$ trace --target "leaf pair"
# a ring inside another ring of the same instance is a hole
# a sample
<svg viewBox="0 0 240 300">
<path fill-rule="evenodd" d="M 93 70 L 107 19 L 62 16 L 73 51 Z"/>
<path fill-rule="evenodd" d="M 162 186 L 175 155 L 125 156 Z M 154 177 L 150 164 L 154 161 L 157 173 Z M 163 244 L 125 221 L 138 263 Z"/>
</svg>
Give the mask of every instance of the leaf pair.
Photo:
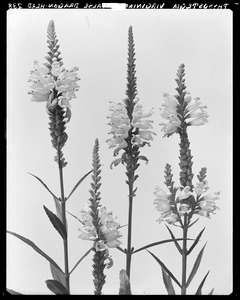
<svg viewBox="0 0 240 300">
<path fill-rule="evenodd" d="M 77 188 L 82 182 L 92 171 L 92 170 L 90 171 L 83 176 L 76 184 L 72 190 L 69 195 L 65 200 L 69 199 L 70 197 Z M 54 194 L 48 187 L 40 178 L 35 175 L 31 173 L 28 173 L 37 179 L 48 191 L 53 197 L 54 199 L 58 199 L 59 198 L 54 195 Z"/>
<path fill-rule="evenodd" d="M 174 286 L 173 288 L 172 280 L 181 288 L 183 287 L 180 283 L 169 269 L 165 266 L 163 262 L 151 252 L 147 250 L 154 258 L 158 263 L 161 267 L 164 284 L 166 288 L 169 295 L 175 295 Z M 201 262 L 201 261 L 206 244 L 204 246 L 199 253 L 194 264 L 187 281 L 186 283 L 186 287 L 188 287 L 189 286 L 197 271 Z M 200 284 L 197 290 L 196 295 L 201 295 L 202 293 L 202 288 L 205 281 L 209 273 L 209 270 Z M 205 228 L 199 233 L 199 234 L 193 244 L 188 251 L 187 254 L 191 253 L 191 252 L 194 248 L 200 239 L 201 236 Z M 167 226 L 168 229 L 175 244 L 175 245 L 180 253 L 181 255 L 182 253 L 182 249 L 178 243 L 176 239 L 171 231 Z M 209 293 L 212 294 L 213 290 Z"/>
</svg>

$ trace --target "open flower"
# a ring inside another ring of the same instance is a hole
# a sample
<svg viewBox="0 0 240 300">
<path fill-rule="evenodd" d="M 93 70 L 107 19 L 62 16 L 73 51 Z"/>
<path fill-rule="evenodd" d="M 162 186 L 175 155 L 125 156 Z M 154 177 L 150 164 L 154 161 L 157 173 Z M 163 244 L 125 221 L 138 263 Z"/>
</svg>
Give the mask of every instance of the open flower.
<svg viewBox="0 0 240 300">
<path fill-rule="evenodd" d="M 210 218 L 210 214 L 215 212 L 215 210 L 219 209 L 215 202 L 215 201 L 219 199 L 220 192 L 215 192 L 217 193 L 211 193 L 206 195 L 199 199 L 197 212 L 196 213 L 200 215 L 205 217 Z"/>
<path fill-rule="evenodd" d="M 124 149 L 128 147 L 128 142 L 129 142 L 140 147 L 144 146 L 145 144 L 149 144 L 149 141 L 153 140 L 153 136 L 155 133 L 151 130 L 153 121 L 146 119 L 153 114 L 153 109 L 151 108 L 144 110 L 141 104 L 136 104 L 138 101 L 138 97 L 133 101 L 135 105 L 133 109 L 131 121 L 128 114 L 125 100 L 123 100 L 123 103 L 118 103 L 110 102 L 111 104 L 110 109 L 111 113 L 109 117 L 110 120 L 108 124 L 110 125 L 111 129 L 109 133 L 113 135 L 110 139 L 107 139 L 110 148 L 115 148 L 114 155 L 117 155 L 121 149 Z M 131 130 L 131 140 L 129 140 Z"/>
<path fill-rule="evenodd" d="M 96 251 L 102 251 L 108 248 L 113 248 L 118 247 L 122 242 L 118 239 L 122 236 L 119 231 L 120 225 L 116 222 L 116 218 L 113 216 L 112 212 L 108 212 L 104 206 L 99 206 L 98 211 L 98 215 L 101 233 L 102 233 L 105 239 L 99 239 L 98 228 L 95 227 L 93 218 L 91 214 L 91 209 L 89 208 L 83 209 L 80 213 L 80 217 L 79 219 L 82 224 L 81 228 L 79 229 L 80 233 L 79 237 L 84 240 L 88 240 L 95 241 L 95 247 Z"/>
<path fill-rule="evenodd" d="M 178 127 L 180 127 L 181 123 L 180 119 L 178 117 L 177 111 L 178 103 L 177 99 L 173 96 L 168 95 L 170 94 L 164 93 L 163 96 L 162 104 L 160 109 L 162 118 L 163 118 L 169 122 L 165 123 L 161 123 L 160 125 L 162 125 L 162 131 L 166 134 L 163 136 L 169 136 L 178 131 Z"/>
<path fill-rule="evenodd" d="M 191 119 L 185 124 L 188 126 L 199 126 L 205 124 L 207 121 L 208 115 L 206 111 L 207 106 L 201 105 L 200 99 L 201 98 L 197 97 L 193 99 L 187 91 L 184 97 L 184 105 L 185 109 L 182 112 L 180 117 L 179 112 L 179 102 L 175 96 L 172 96 L 166 93 L 163 94 L 162 104 L 160 109 L 162 118 L 168 121 L 167 123 L 161 123 L 162 127 L 162 131 L 166 134 L 164 136 L 168 137 L 174 133 L 179 131 L 178 130 L 181 126 L 181 120 L 185 121 L 185 123 L 187 119 Z"/>
<path fill-rule="evenodd" d="M 171 195 L 172 194 L 168 194 L 163 190 L 158 187 L 156 187 L 154 192 L 155 196 L 157 196 L 153 203 L 154 204 L 156 209 L 160 212 L 160 217 L 157 221 L 160 223 L 163 221 L 165 221 L 169 223 L 170 224 L 172 224 L 178 221 L 178 217 L 176 213 L 172 210 Z"/>
<path fill-rule="evenodd" d="M 48 102 L 48 106 L 52 104 L 53 100 L 57 99 L 57 103 L 62 107 L 70 107 L 70 102 L 69 102 L 72 98 L 76 98 L 75 91 L 79 91 L 79 86 L 76 82 L 81 79 L 77 75 L 78 68 L 76 67 L 68 71 L 63 67 L 61 63 L 57 61 L 53 57 L 53 62 L 51 68 L 47 68 L 45 65 L 41 65 L 39 62 L 35 61 L 34 64 L 34 70 L 30 72 L 30 77 L 29 82 L 33 83 L 31 86 L 32 90 L 28 93 L 32 95 L 32 101 L 39 102 Z"/>
<path fill-rule="evenodd" d="M 205 217 L 210 218 L 210 214 L 214 213 L 215 209 L 219 209 L 216 204 L 215 201 L 219 199 L 220 192 L 214 193 L 205 194 L 208 189 L 207 181 L 205 180 L 201 182 L 197 182 L 193 189 L 193 192 L 191 191 L 189 186 L 184 187 L 174 188 L 174 196 L 170 193 L 167 194 L 166 192 L 158 187 L 156 187 L 154 193 L 157 198 L 153 202 L 157 211 L 160 212 L 160 218 L 156 221 L 160 222 L 165 221 L 171 224 L 177 222 L 180 218 L 186 214 L 189 214 L 190 218 L 193 214 L 197 214 Z"/>
<path fill-rule="evenodd" d="M 188 93 L 186 96 L 185 94 L 186 99 L 183 99 L 188 103 L 186 107 L 184 115 L 185 115 L 185 119 L 189 118 L 191 119 L 187 124 L 188 126 L 192 125 L 195 126 L 199 126 L 204 124 L 208 122 L 207 117 L 208 119 L 208 115 L 206 111 L 207 106 L 205 105 L 206 106 L 201 105 L 200 99 L 201 98 L 197 97 L 193 99 L 191 97 Z"/>
</svg>

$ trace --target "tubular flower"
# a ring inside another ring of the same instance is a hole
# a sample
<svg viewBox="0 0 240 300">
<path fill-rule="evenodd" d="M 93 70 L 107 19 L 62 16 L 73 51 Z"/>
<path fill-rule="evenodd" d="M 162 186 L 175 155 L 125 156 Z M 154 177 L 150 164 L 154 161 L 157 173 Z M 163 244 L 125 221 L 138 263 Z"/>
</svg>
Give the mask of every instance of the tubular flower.
<svg viewBox="0 0 240 300">
<path fill-rule="evenodd" d="M 67 163 L 63 155 L 62 149 L 66 143 L 68 136 L 65 131 L 67 122 L 69 122 L 71 117 L 70 102 L 71 98 L 76 98 L 75 92 L 79 90 L 77 81 L 81 79 L 77 76 L 78 68 L 77 66 L 67 71 L 63 66 L 62 58 L 59 56 L 60 54 L 57 36 L 55 30 L 54 20 L 50 20 L 47 30 L 47 41 L 49 50 L 45 57 L 46 61 L 41 65 L 38 61 L 34 61 L 34 68 L 30 73 L 30 77 L 29 81 L 31 84 L 29 94 L 32 95 L 32 101 L 37 102 L 46 102 L 46 107 L 50 122 L 49 123 L 50 127 L 49 128 L 51 137 L 52 145 L 57 151 L 57 154 L 54 159 L 61 167 L 65 167 Z"/>
<path fill-rule="evenodd" d="M 174 205 L 174 204 L 171 199 L 172 194 L 168 194 L 163 190 L 158 187 L 156 187 L 154 193 L 157 197 L 154 201 L 153 204 L 156 205 L 156 209 L 160 212 L 160 217 L 157 221 L 160 223 L 163 221 L 165 221 L 169 223 L 170 224 L 172 224 L 178 221 L 178 216 L 177 214 L 173 212 L 172 208 Z"/>
<path fill-rule="evenodd" d="M 209 218 L 211 213 L 213 214 L 215 210 L 219 209 L 215 203 L 215 201 L 219 199 L 220 192 L 215 192 L 217 193 L 211 193 L 206 195 L 199 199 L 198 204 L 198 206 L 195 212 L 201 216 L 203 216 Z"/>
<path fill-rule="evenodd" d="M 208 115 L 205 109 L 208 107 L 206 105 L 202 107 L 199 97 L 192 99 L 190 95 L 188 94 L 186 94 L 184 98 L 184 101 L 188 103 L 185 110 L 185 119 L 190 118 L 191 120 L 186 124 L 189 126 L 191 125 L 198 126 L 202 125 L 208 122 L 207 117 L 208 119 Z"/>
<path fill-rule="evenodd" d="M 91 210 L 87 208 L 82 210 L 80 213 L 80 217 L 79 219 L 83 226 L 79 229 L 80 233 L 79 237 L 84 240 L 88 240 L 95 241 L 95 247 L 96 251 L 101 251 L 105 250 L 109 248 L 113 248 L 118 247 L 122 242 L 118 239 L 122 236 L 119 231 L 120 225 L 116 222 L 116 218 L 113 217 L 112 212 L 107 212 L 106 208 L 102 206 L 99 206 L 98 211 L 99 218 L 100 222 L 99 221 L 102 235 L 103 233 L 104 239 L 99 239 L 96 228 L 93 223 L 93 218 L 91 214 Z"/>
<path fill-rule="evenodd" d="M 59 62 L 55 61 L 52 64 L 51 70 L 45 66 L 40 64 L 39 62 L 35 61 L 34 64 L 34 69 L 35 70 L 31 71 L 29 82 L 33 83 L 31 86 L 32 90 L 28 93 L 32 95 L 32 101 L 39 102 L 47 102 L 50 106 L 56 98 L 54 105 L 58 104 L 63 108 L 70 107 L 70 102 L 69 102 L 72 98 L 76 98 L 75 91 L 79 91 L 79 86 L 76 82 L 81 79 L 77 75 L 78 67 L 73 68 L 69 71 L 64 68 Z"/>
<path fill-rule="evenodd" d="M 165 134 L 164 136 L 169 136 L 176 132 L 177 132 L 178 128 L 179 126 L 180 128 L 181 122 L 179 118 L 178 117 L 177 110 L 178 104 L 179 106 L 177 99 L 173 96 L 168 95 L 170 94 L 164 93 L 163 95 L 162 106 L 160 109 L 162 118 L 163 118 L 169 122 L 167 123 L 162 123 L 159 125 L 163 125 L 162 130 Z"/>
<path fill-rule="evenodd" d="M 205 217 L 210 218 L 210 214 L 213 213 L 217 209 L 219 209 L 215 203 L 215 201 L 219 199 L 220 192 L 203 195 L 208 190 L 208 186 L 206 181 L 202 182 L 197 182 L 193 189 L 192 193 L 189 186 L 177 188 L 176 187 L 173 189 L 173 193 L 167 193 L 158 187 L 156 187 L 154 193 L 157 197 L 153 203 L 155 207 L 160 213 L 160 218 L 156 221 L 160 222 L 165 221 L 169 223 L 169 224 L 173 224 L 178 221 L 181 222 L 180 218 L 186 214 L 187 214 L 190 220 L 193 214 L 197 214 Z"/>
<path fill-rule="evenodd" d="M 110 125 L 111 129 L 109 133 L 114 136 L 106 141 L 109 143 L 109 148 L 115 148 L 114 155 L 118 155 L 119 151 L 128 147 L 128 141 L 130 137 L 130 130 L 131 132 L 131 138 L 130 143 L 139 147 L 149 144 L 149 141 L 153 140 L 153 136 L 151 136 L 156 134 L 151 130 L 154 127 L 152 126 L 153 120 L 147 120 L 153 113 L 153 109 L 151 108 L 144 110 L 141 104 L 136 104 L 138 101 L 138 97 L 134 100 L 134 104 L 135 103 L 132 115 L 132 119 L 130 120 L 125 103 L 125 99 L 122 103 L 115 103 L 111 102 L 112 104 L 110 108 L 111 113 L 109 117 L 110 121 L 108 124 Z"/>
<path fill-rule="evenodd" d="M 161 123 L 162 127 L 162 131 L 166 134 L 164 136 L 168 137 L 175 133 L 183 134 L 186 130 L 186 126 L 199 126 L 207 123 L 208 115 L 206 111 L 207 106 L 202 106 L 199 97 L 192 99 L 189 92 L 186 91 L 185 80 L 184 78 L 185 74 L 185 67 L 182 63 L 178 69 L 176 81 L 178 86 L 176 89 L 179 94 L 172 96 L 166 93 L 163 94 L 163 98 L 160 109 L 162 118 L 168 121 L 167 123 Z"/>
</svg>

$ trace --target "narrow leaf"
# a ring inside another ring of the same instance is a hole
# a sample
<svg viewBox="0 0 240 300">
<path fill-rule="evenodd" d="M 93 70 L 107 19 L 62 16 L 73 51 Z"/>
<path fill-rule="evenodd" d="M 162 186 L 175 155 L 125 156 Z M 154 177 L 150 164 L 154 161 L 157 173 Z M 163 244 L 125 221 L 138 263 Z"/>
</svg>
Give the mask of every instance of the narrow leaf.
<svg viewBox="0 0 240 300">
<path fill-rule="evenodd" d="M 64 273 L 58 269 L 52 264 L 50 262 L 50 267 L 51 273 L 53 277 L 53 279 L 59 281 L 65 288 L 66 286 L 66 281 Z"/>
<path fill-rule="evenodd" d="M 199 241 L 201 237 L 203 232 L 204 232 L 205 228 L 203 228 L 203 229 L 199 234 L 192 245 L 187 252 L 187 254 L 188 256 L 197 244 Z"/>
<path fill-rule="evenodd" d="M 209 293 L 208 295 L 212 295 L 214 290 L 214 288 L 212 288 L 212 289 Z"/>
<path fill-rule="evenodd" d="M 74 187 L 71 192 L 67 198 L 68 200 L 70 197 L 77 188 L 81 183 L 92 171 L 93 170 L 90 171 L 81 178 Z"/>
<path fill-rule="evenodd" d="M 91 251 L 93 248 L 91 247 L 78 261 L 73 268 L 69 274 L 70 275 L 79 264 Z"/>
<path fill-rule="evenodd" d="M 207 272 L 207 273 L 200 284 L 197 290 L 195 295 L 202 295 L 202 288 L 207 277 L 210 271 Z M 212 289 L 210 293 L 213 292 L 213 289 Z"/>
<path fill-rule="evenodd" d="M 67 211 L 68 215 L 69 214 L 76 219 L 81 223 L 83 224 L 83 222 L 75 215 Z"/>
<path fill-rule="evenodd" d="M 171 272 L 163 263 L 160 259 L 156 257 L 153 253 L 148 250 L 147 250 L 155 259 L 164 270 L 176 283 L 180 288 L 182 288 L 181 284 L 179 282 Z"/>
<path fill-rule="evenodd" d="M 199 219 L 200 218 L 197 219 L 188 226 L 188 228 L 189 228 L 196 223 Z"/>
<path fill-rule="evenodd" d="M 57 199 L 58 198 L 54 195 L 53 191 L 52 193 L 51 191 L 45 183 L 38 177 L 31 173 L 27 173 L 29 174 L 36 178 L 51 194 L 53 197 Z"/>
<path fill-rule="evenodd" d="M 166 240 L 160 241 L 149 244 L 134 251 L 132 252 L 135 253 L 148 248 L 151 247 L 162 244 L 170 242 L 174 242 L 174 240 L 172 239 L 168 239 Z M 184 239 L 182 238 L 179 238 L 175 239 L 175 241 L 179 241 Z M 193 239 L 189 239 L 187 240 L 191 240 Z"/>
<path fill-rule="evenodd" d="M 116 247 L 116 248 L 125 254 L 126 252 L 119 246 Z"/>
<path fill-rule="evenodd" d="M 56 295 L 67 295 L 70 293 L 67 290 L 59 281 L 55 280 L 47 280 L 45 281 L 47 285 L 47 286 L 49 289 L 50 290 Z"/>
<path fill-rule="evenodd" d="M 169 295 L 175 295 L 175 291 L 173 286 L 172 283 L 171 277 L 165 272 L 164 268 L 160 268 L 162 269 L 163 280 L 166 288 Z"/>
<path fill-rule="evenodd" d="M 167 228 L 173 240 L 176 247 L 181 255 L 182 255 L 182 249 L 178 243 L 174 235 L 168 226 L 166 225 Z"/>
<path fill-rule="evenodd" d="M 123 268 L 120 272 L 119 279 L 120 277 L 120 284 L 119 295 L 131 295 L 131 291 L 130 282 L 125 270 Z"/>
<path fill-rule="evenodd" d="M 46 259 L 58 269 L 62 272 L 61 268 L 58 266 L 56 262 L 52 259 L 45 253 L 39 248 L 30 240 L 14 232 L 8 231 L 6 232 L 18 238 L 31 247 L 38 253 Z"/>
<path fill-rule="evenodd" d="M 62 207 L 59 200 L 58 199 L 54 197 L 55 206 L 56 208 L 57 216 L 63 223 L 62 216 Z"/>
<path fill-rule="evenodd" d="M 207 244 L 205 244 L 201 251 L 200 251 L 194 264 L 191 272 L 187 281 L 186 286 L 188 287 L 196 273 L 200 264 L 202 257 L 204 249 L 206 245 Z"/>
<path fill-rule="evenodd" d="M 52 212 L 44 206 L 43 206 L 46 213 L 52 224 L 56 230 L 57 230 L 64 240 L 68 239 L 67 238 L 67 232 L 65 227 L 59 218 Z"/>
</svg>

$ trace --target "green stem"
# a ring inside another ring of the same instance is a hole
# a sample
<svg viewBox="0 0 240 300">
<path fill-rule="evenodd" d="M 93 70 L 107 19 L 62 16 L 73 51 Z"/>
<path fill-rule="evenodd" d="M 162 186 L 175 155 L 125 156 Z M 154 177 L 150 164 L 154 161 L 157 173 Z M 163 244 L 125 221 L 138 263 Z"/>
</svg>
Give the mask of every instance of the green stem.
<svg viewBox="0 0 240 300">
<path fill-rule="evenodd" d="M 133 184 L 131 181 L 131 180 L 135 177 L 129 178 L 129 201 L 128 218 L 128 236 L 126 260 L 126 273 L 129 279 L 130 279 L 131 258 L 132 254 L 131 238 L 132 234 L 132 215 L 133 197 Z"/>
<path fill-rule="evenodd" d="M 59 160 L 58 164 L 59 168 L 60 186 L 61 192 L 61 198 L 62 216 L 62 220 L 63 224 L 67 231 L 66 211 L 66 204 L 64 195 L 64 191 L 63 174 L 62 165 L 60 159 Z M 69 278 L 70 274 L 69 273 L 68 254 L 68 238 L 67 238 L 63 240 L 64 252 L 64 260 L 65 272 L 66 288 L 70 295 L 70 287 Z M 58 157 L 60 157 L 60 154 L 61 150 L 58 150 Z"/>
<path fill-rule="evenodd" d="M 187 233 L 188 227 L 187 220 L 187 216 L 186 212 L 184 216 L 183 231 L 183 240 L 182 257 L 182 284 L 181 295 L 186 295 L 186 280 L 187 262 Z"/>
</svg>

